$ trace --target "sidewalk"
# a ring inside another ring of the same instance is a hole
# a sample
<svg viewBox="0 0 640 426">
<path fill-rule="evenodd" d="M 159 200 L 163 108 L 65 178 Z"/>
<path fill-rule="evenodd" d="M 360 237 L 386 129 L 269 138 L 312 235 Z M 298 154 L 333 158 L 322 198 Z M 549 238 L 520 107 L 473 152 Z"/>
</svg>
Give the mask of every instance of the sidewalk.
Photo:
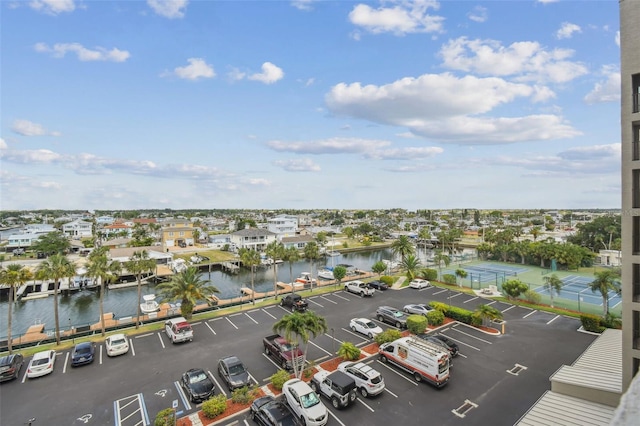
<svg viewBox="0 0 640 426">
<path fill-rule="evenodd" d="M 402 286 L 406 279 L 404 276 L 399 278 L 398 279 L 391 287 L 393 289 L 400 289 Z"/>
</svg>

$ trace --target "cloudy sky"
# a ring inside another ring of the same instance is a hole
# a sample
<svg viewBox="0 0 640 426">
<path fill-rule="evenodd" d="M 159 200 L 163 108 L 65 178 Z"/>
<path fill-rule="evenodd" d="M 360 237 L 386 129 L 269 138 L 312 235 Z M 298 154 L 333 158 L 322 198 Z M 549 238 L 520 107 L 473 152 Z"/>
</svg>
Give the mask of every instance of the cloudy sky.
<svg viewBox="0 0 640 426">
<path fill-rule="evenodd" d="M 619 27 L 618 1 L 313 1 L 176 1 L 4 0 L 0 4 L 2 48 L 0 161 L 1 209 L 285 208 L 410 209 L 476 208 L 620 208 Z"/>
</svg>

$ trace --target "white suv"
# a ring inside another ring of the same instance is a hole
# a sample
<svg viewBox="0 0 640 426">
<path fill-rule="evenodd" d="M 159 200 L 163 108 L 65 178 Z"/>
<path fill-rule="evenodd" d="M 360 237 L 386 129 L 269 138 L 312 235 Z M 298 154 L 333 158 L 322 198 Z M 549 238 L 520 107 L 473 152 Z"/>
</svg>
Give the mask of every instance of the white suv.
<svg viewBox="0 0 640 426">
<path fill-rule="evenodd" d="M 285 396 L 288 405 L 300 420 L 302 424 L 309 426 L 323 426 L 327 424 L 328 420 L 328 410 L 320 400 L 319 397 L 307 383 L 299 379 L 292 379 L 285 382 L 283 385 L 282 391 Z"/>
<path fill-rule="evenodd" d="M 376 395 L 382 392 L 385 387 L 384 379 L 379 372 L 363 362 L 344 362 L 338 365 L 337 369 L 343 372 L 354 379 L 359 392 L 364 397 Z"/>
</svg>

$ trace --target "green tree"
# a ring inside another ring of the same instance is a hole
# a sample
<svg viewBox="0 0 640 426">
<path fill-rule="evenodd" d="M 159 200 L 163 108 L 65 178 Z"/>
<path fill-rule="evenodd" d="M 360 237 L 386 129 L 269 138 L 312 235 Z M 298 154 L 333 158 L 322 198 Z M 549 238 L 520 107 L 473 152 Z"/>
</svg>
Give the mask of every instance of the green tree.
<svg viewBox="0 0 640 426">
<path fill-rule="evenodd" d="M 593 293 L 598 292 L 601 294 L 603 303 L 603 314 L 606 318 L 609 312 L 609 291 L 620 292 L 620 275 L 618 271 L 609 269 L 596 272 L 594 274 L 596 278 L 589 286 Z"/>
<path fill-rule="evenodd" d="M 439 276 L 442 277 L 442 264 L 444 263 L 445 267 L 448 267 L 451 261 L 450 257 L 442 252 L 444 251 L 440 249 L 441 250 L 437 250 L 434 256 L 434 262 L 437 264 L 439 272 Z"/>
<path fill-rule="evenodd" d="M 10 264 L 4 269 L 0 270 L 0 283 L 7 285 L 9 289 L 8 302 L 8 321 L 7 338 L 8 350 L 11 355 L 12 352 L 12 308 L 15 301 L 15 288 L 23 285 L 28 281 L 33 280 L 33 275 L 31 271 L 23 265 L 17 264 Z"/>
<path fill-rule="evenodd" d="M 255 288 L 254 288 L 255 270 L 256 266 L 260 265 L 261 261 L 260 254 L 257 250 L 250 250 L 242 247 L 239 251 L 240 258 L 243 264 L 250 269 L 251 273 L 251 301 L 255 306 Z"/>
<path fill-rule="evenodd" d="M 531 234 L 534 240 L 534 242 L 536 241 L 538 237 L 541 233 L 542 232 L 540 227 L 539 226 L 535 226 L 530 230 L 530 234 Z"/>
<path fill-rule="evenodd" d="M 399 255 L 402 262 L 407 256 L 415 254 L 415 248 L 413 244 L 409 238 L 405 235 L 401 235 L 392 243 L 391 248 L 393 255 Z"/>
<path fill-rule="evenodd" d="M 105 283 L 113 280 L 117 278 L 121 272 L 122 266 L 120 262 L 110 260 L 108 256 L 109 251 L 109 247 L 101 247 L 94 250 L 90 253 L 86 267 L 88 276 L 98 279 L 100 284 L 99 299 L 101 330 L 102 337 L 105 335 L 105 326 L 103 302 L 104 299 Z"/>
<path fill-rule="evenodd" d="M 561 279 L 555 274 L 544 276 L 543 280 L 544 280 L 543 288 L 549 292 L 551 302 L 550 302 L 552 309 L 554 306 L 554 293 L 560 294 L 562 287 L 563 283 Z"/>
<path fill-rule="evenodd" d="M 298 366 L 294 356 L 292 357 L 294 373 L 295 377 L 300 378 L 306 361 L 306 357 L 309 340 L 327 332 L 328 328 L 325 318 L 318 315 L 312 311 L 308 310 L 303 313 L 297 312 L 285 315 L 272 326 L 273 331 L 281 335 L 292 344 L 292 354 L 295 347 L 300 345 L 302 342 L 305 346 L 302 365 Z"/>
<path fill-rule="evenodd" d="M 154 237 L 150 236 L 149 231 L 147 227 L 140 223 L 135 223 L 132 232 L 132 238 L 129 244 L 133 247 L 143 247 L 152 245 L 154 241 Z"/>
<path fill-rule="evenodd" d="M 510 279 L 502 284 L 502 289 L 505 294 L 510 298 L 516 299 L 530 288 L 526 284 L 517 279 Z"/>
<path fill-rule="evenodd" d="M 380 276 L 381 276 L 381 274 L 385 272 L 387 268 L 387 266 L 384 262 L 380 261 L 378 261 L 372 265 L 372 271 Z"/>
<path fill-rule="evenodd" d="M 341 283 L 342 279 L 346 276 L 347 268 L 343 266 L 339 265 L 335 267 L 334 266 L 333 273 L 335 281 L 335 282 L 337 286 L 341 286 Z"/>
<path fill-rule="evenodd" d="M 42 278 L 45 280 L 54 280 L 54 296 L 53 300 L 54 306 L 55 334 L 56 340 L 56 344 L 60 345 L 60 332 L 58 306 L 59 282 L 64 278 L 70 278 L 76 275 L 76 266 L 64 255 L 60 253 L 56 253 L 43 261 L 38 265 L 37 270 Z"/>
<path fill-rule="evenodd" d="M 150 258 L 147 250 L 140 251 L 134 251 L 128 262 L 127 260 L 124 265 L 127 271 L 135 275 L 137 283 L 137 296 L 138 302 L 137 306 L 136 329 L 138 329 L 140 324 L 140 318 L 141 312 L 140 308 L 141 298 L 142 275 L 146 273 L 150 273 L 154 271 L 156 267 L 156 261 Z"/>
<path fill-rule="evenodd" d="M 502 320 L 503 316 L 502 312 L 495 308 L 494 307 L 483 304 L 476 307 L 475 313 L 482 318 L 483 325 L 487 319 L 492 321 L 497 319 Z"/>
<path fill-rule="evenodd" d="M 467 277 L 468 274 L 464 269 L 458 268 L 455 272 L 456 277 L 460 279 L 461 280 Z M 462 282 L 460 281 L 459 285 L 460 287 L 462 286 Z"/>
<path fill-rule="evenodd" d="M 214 293 L 219 293 L 219 291 L 215 286 L 209 285 L 207 281 L 202 279 L 196 267 L 190 266 L 183 271 L 173 276 L 171 281 L 159 284 L 156 288 L 160 293 L 161 297 L 169 301 L 181 301 L 181 314 L 187 319 L 192 318 L 193 310 L 198 300 L 205 300 Z"/>
<path fill-rule="evenodd" d="M 274 299 L 277 299 L 278 289 L 277 285 L 278 265 L 275 261 L 284 258 L 284 246 L 280 241 L 274 240 L 265 247 L 265 252 L 269 258 L 273 260 L 274 272 Z"/>
<path fill-rule="evenodd" d="M 403 258 L 400 264 L 400 269 L 405 272 L 405 274 L 408 280 L 413 280 L 419 272 L 421 270 L 422 266 L 421 262 L 418 257 L 412 254 L 410 254 Z"/>
<path fill-rule="evenodd" d="M 54 254 L 63 254 L 68 251 L 71 245 L 67 237 L 60 231 L 54 231 L 42 236 L 33 243 L 31 247 L 36 251 L 44 253 L 48 256 Z"/>
<path fill-rule="evenodd" d="M 290 276 L 290 281 L 292 289 L 292 293 L 295 293 L 295 285 L 293 277 L 292 267 L 293 263 L 299 260 L 300 256 L 299 252 L 296 247 L 292 246 L 291 247 L 285 248 L 283 254 L 283 261 L 289 262 Z"/>
<path fill-rule="evenodd" d="M 320 251 L 317 242 L 308 242 L 305 246 L 303 251 L 305 259 L 311 262 L 311 267 L 310 271 L 312 277 L 313 276 L 313 272 L 316 260 L 320 258 Z"/>
</svg>

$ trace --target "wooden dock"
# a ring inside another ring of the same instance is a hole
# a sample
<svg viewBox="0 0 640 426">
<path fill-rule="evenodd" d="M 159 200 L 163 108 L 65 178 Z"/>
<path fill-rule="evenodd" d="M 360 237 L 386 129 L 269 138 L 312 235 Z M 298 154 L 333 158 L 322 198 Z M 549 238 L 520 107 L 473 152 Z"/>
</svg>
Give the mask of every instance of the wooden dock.
<svg viewBox="0 0 640 426">
<path fill-rule="evenodd" d="M 222 262 L 221 265 L 222 269 L 229 272 L 236 273 L 238 272 L 240 268 L 239 264 L 238 264 L 231 262 Z"/>
</svg>

